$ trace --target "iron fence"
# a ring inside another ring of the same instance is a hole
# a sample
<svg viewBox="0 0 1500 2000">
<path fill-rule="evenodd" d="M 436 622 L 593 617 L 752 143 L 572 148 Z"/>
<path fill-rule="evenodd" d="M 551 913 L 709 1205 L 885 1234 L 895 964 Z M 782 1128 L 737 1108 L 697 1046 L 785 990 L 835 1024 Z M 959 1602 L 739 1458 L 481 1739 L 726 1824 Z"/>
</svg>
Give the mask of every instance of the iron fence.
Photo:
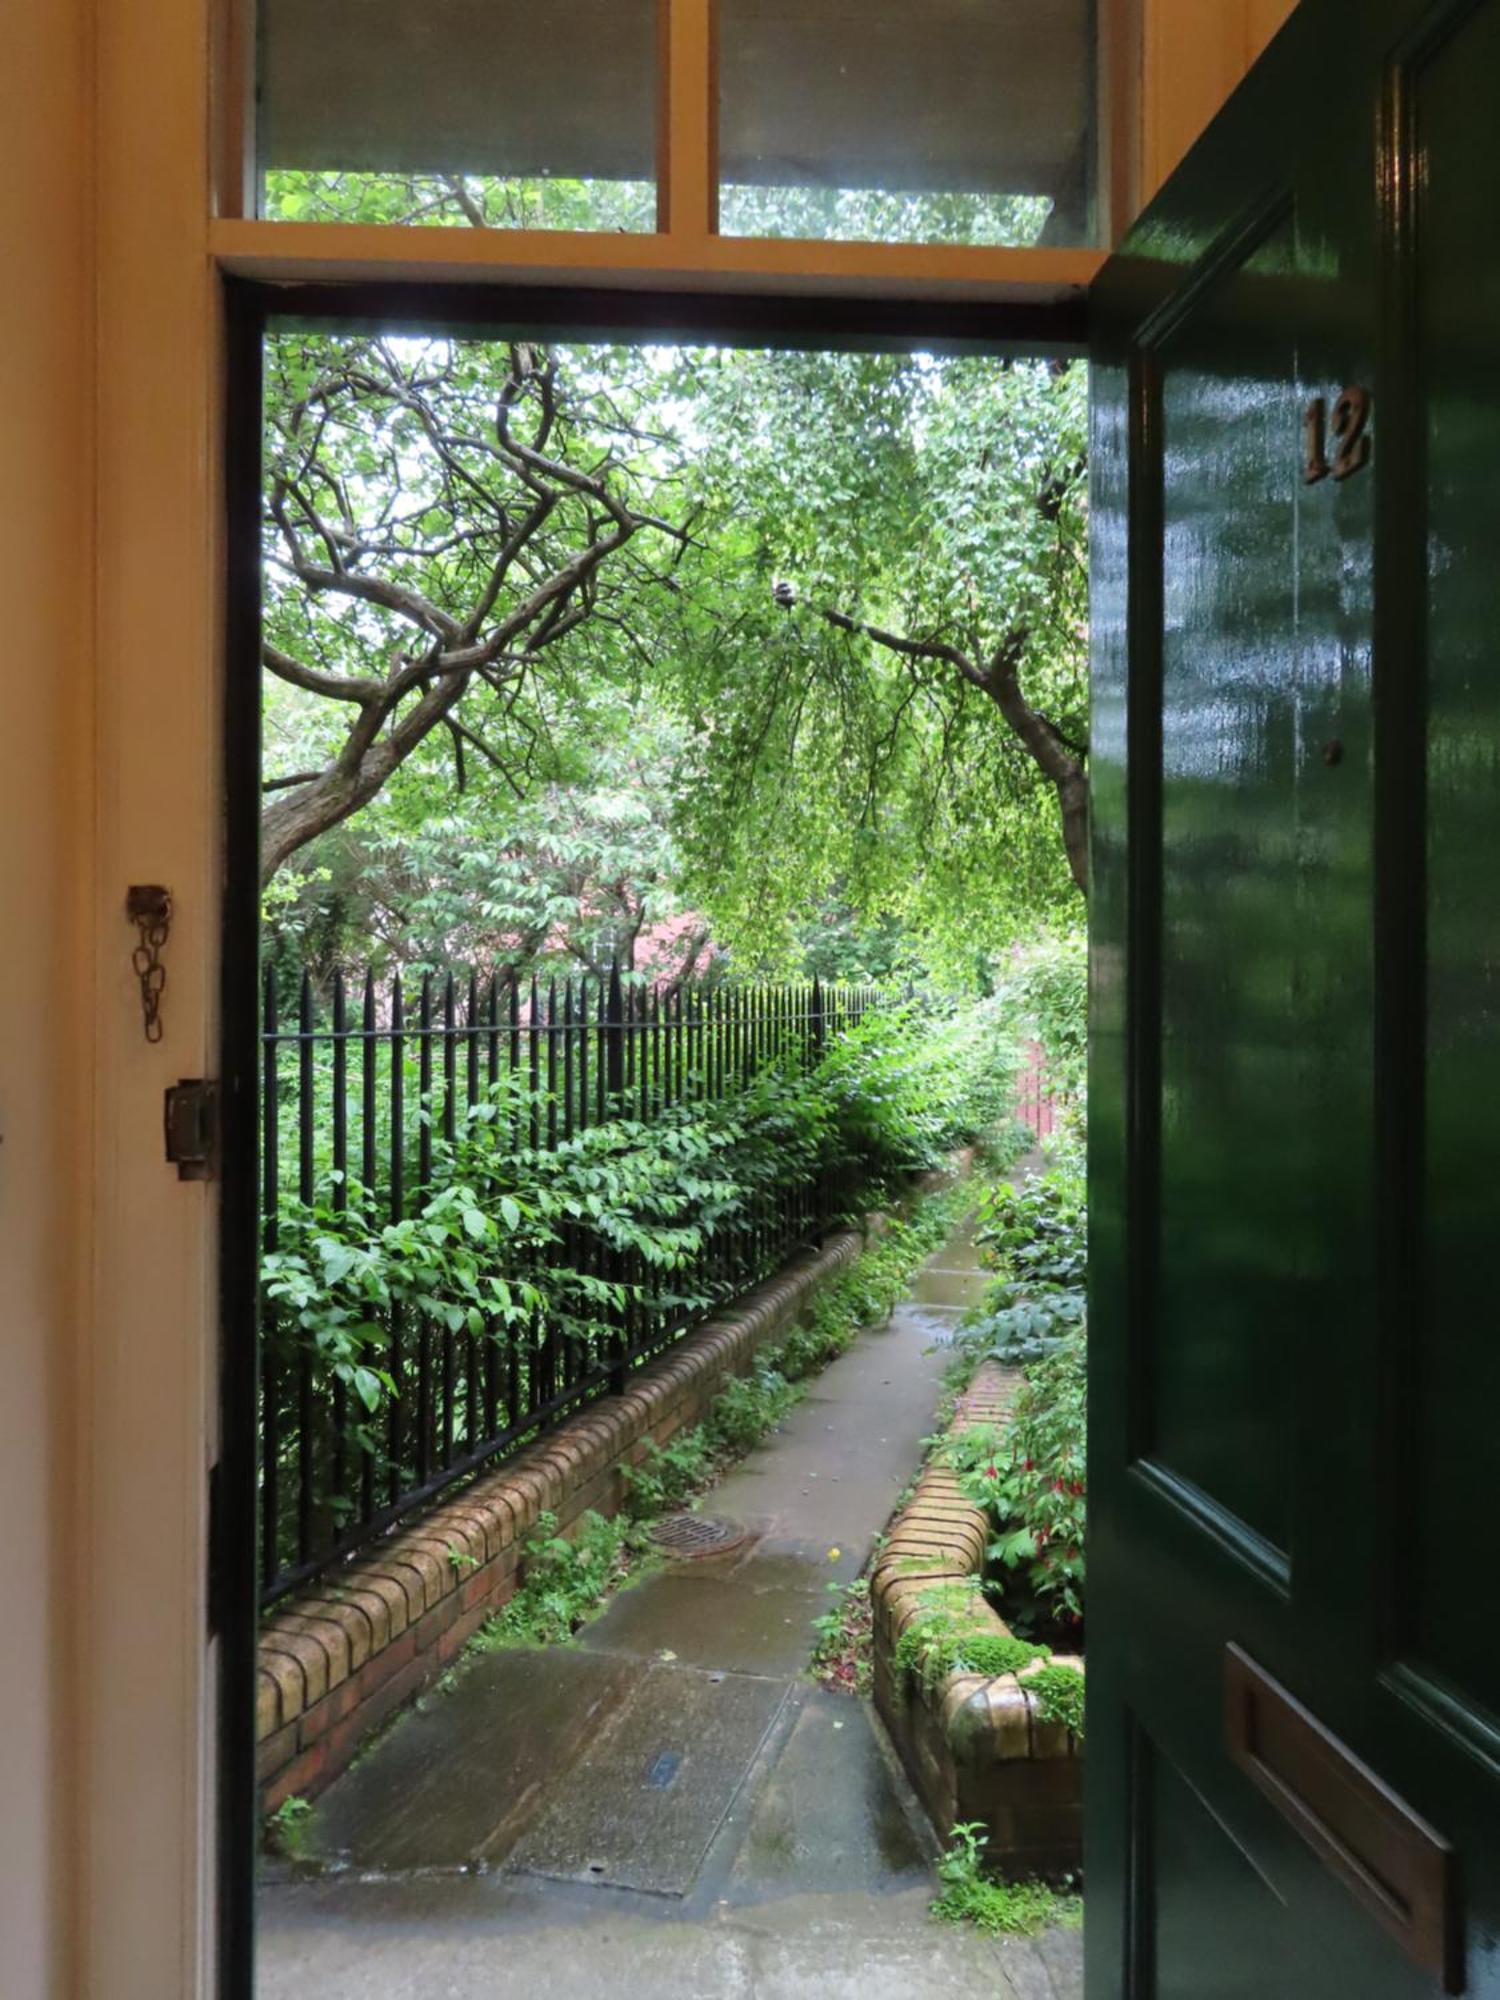
<svg viewBox="0 0 1500 2000">
<path fill-rule="evenodd" d="M 502 1122 L 499 1143 L 537 1156 L 620 1118 L 647 1126 L 743 1091 L 770 1064 L 811 1066 L 876 1003 L 872 988 L 685 986 L 666 993 L 608 977 L 524 982 L 506 973 L 421 978 L 413 995 L 401 978 L 336 978 L 325 998 L 304 973 L 285 1019 L 275 970 L 266 971 L 263 1004 L 263 1249 L 272 1259 L 319 1208 L 331 1238 L 353 1204 L 388 1225 L 419 1224 L 454 1148 L 477 1119 Z M 365 1406 L 346 1360 L 298 1325 L 284 1302 L 263 1291 L 260 1388 L 262 1601 L 272 1601 L 379 1535 L 390 1523 L 596 1397 L 622 1388 L 630 1371 L 669 1346 L 718 1302 L 767 1275 L 850 1206 L 853 1191 L 842 1168 L 769 1179 L 701 1246 L 668 1291 L 653 1285 L 639 1251 L 608 1246 L 584 1218 L 564 1223 L 546 1253 L 591 1300 L 588 1338 L 557 1311 L 461 1320 L 392 1303 L 359 1331 L 361 1367 L 384 1384 L 375 1409 Z"/>
</svg>

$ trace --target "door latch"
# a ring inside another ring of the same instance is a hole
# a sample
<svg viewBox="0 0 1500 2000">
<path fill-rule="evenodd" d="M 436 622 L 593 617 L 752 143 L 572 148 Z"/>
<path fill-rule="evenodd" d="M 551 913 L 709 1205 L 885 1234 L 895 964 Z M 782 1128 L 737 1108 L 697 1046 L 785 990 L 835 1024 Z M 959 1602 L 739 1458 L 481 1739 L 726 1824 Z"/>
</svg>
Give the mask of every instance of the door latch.
<svg viewBox="0 0 1500 2000">
<path fill-rule="evenodd" d="M 181 1181 L 207 1181 L 214 1177 L 218 1140 L 218 1085 L 214 1080 L 184 1079 L 166 1090 L 164 1113 L 166 1159 L 177 1166 Z"/>
</svg>

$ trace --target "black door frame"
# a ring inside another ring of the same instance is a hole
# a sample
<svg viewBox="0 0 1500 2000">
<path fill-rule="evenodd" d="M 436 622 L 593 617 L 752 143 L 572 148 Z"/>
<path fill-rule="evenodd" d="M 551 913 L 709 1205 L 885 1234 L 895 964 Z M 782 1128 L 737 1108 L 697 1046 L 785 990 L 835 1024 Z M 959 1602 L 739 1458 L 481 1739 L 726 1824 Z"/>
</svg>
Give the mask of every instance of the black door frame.
<svg viewBox="0 0 1500 2000">
<path fill-rule="evenodd" d="M 260 538 L 263 338 L 269 327 L 318 324 L 500 338 L 822 349 L 1002 353 L 1035 358 L 1087 358 L 1087 296 L 1049 303 L 839 294 L 675 292 L 494 283 L 438 284 L 420 279 L 284 285 L 225 276 L 226 633 L 223 711 L 225 856 L 221 951 L 220 1447 L 211 1476 L 209 1622 L 217 1641 L 216 1956 L 219 2000 L 254 2000 L 255 1861 L 257 1847 L 255 1701 L 257 1626 L 259 1103 Z"/>
</svg>

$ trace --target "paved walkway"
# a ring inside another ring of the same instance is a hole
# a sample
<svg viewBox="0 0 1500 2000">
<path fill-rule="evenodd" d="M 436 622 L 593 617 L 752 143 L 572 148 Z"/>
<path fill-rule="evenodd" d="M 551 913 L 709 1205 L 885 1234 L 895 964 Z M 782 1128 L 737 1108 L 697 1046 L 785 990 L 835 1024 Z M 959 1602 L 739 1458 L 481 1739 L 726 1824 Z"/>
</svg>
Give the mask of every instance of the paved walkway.
<svg viewBox="0 0 1500 2000">
<path fill-rule="evenodd" d="M 1082 1940 L 1060 1931 L 1033 1942 L 998 1942 L 930 1920 L 934 1853 L 930 1832 L 867 1705 L 813 1688 L 803 1676 L 830 1584 L 857 1576 L 900 1491 L 918 1467 L 936 1401 L 945 1332 L 980 1284 L 967 1225 L 920 1272 L 908 1301 L 820 1376 L 783 1426 L 701 1503 L 750 1531 L 748 1541 L 724 1558 L 665 1567 L 624 1592 L 570 1649 L 496 1651 L 465 1668 L 453 1692 L 429 1698 L 323 1797 L 317 1819 L 322 1875 L 267 1882 L 261 1900 L 259 1999 L 522 2000 L 557 1989 L 571 2000 L 813 2000 L 938 2000 L 1078 2000 Z"/>
</svg>

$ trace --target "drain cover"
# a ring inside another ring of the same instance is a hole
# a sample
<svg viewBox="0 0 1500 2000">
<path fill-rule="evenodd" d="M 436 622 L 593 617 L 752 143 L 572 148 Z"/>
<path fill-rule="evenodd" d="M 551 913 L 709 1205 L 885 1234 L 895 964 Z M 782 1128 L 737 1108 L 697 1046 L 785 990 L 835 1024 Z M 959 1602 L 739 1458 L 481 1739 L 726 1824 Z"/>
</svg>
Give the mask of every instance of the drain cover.
<svg viewBox="0 0 1500 2000">
<path fill-rule="evenodd" d="M 660 1521 L 650 1530 L 650 1540 L 663 1552 L 678 1558 L 701 1558 L 721 1555 L 739 1547 L 747 1538 L 747 1531 L 738 1524 L 723 1518 L 683 1511 Z"/>
</svg>

